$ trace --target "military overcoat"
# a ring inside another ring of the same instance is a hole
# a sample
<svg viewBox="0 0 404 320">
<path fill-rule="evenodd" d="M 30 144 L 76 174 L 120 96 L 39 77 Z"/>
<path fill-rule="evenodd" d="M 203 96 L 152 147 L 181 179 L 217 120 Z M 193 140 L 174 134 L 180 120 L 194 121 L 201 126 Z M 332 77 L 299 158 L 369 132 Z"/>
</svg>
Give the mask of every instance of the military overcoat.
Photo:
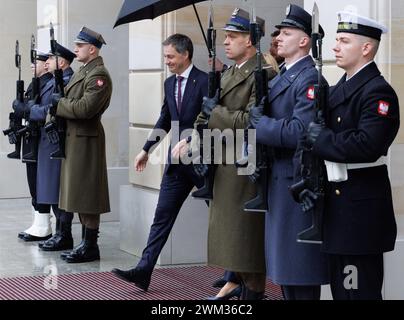
<svg viewBox="0 0 404 320">
<path fill-rule="evenodd" d="M 57 115 L 67 119 L 66 157 L 62 162 L 60 189 L 60 198 L 59 207 L 65 211 L 89 214 L 102 214 L 110 211 L 105 144 L 105 135 L 101 119 L 102 115 L 109 106 L 112 93 L 112 83 L 109 73 L 104 65 L 102 57 L 98 57 L 79 69 L 73 76 L 65 91 L 66 98 L 62 98 L 58 104 Z"/>
<path fill-rule="evenodd" d="M 236 272 L 265 273 L 264 246 L 264 214 L 254 213 L 248 213 L 244 211 L 244 203 L 256 197 L 256 187 L 247 176 L 238 175 L 237 169 L 234 163 L 227 163 L 224 157 L 222 164 L 218 165 L 214 181 L 214 198 L 211 203 L 210 210 L 208 238 L 208 264 L 218 266 Z M 242 130 L 247 127 L 249 110 L 255 103 L 255 84 L 254 71 L 256 67 L 256 57 L 253 57 L 240 68 L 233 66 L 223 74 L 221 81 L 221 97 L 218 105 L 213 111 L 208 124 L 210 129 L 218 129 L 222 130 L 229 129 L 234 132 L 238 129 Z M 223 155 L 230 150 L 236 160 L 237 156 L 228 143 L 223 148 Z M 277 73 L 272 69 L 267 69 L 271 80 Z M 203 116 L 199 116 L 197 123 L 203 120 Z"/>
<path fill-rule="evenodd" d="M 59 204 L 59 202 L 61 160 L 51 159 L 49 155 L 58 150 L 58 145 L 52 144 L 47 137 L 44 127 L 41 127 L 38 150 L 37 185 L 37 202 L 41 204 Z M 50 104 L 52 99 L 52 95 L 55 91 L 55 78 L 48 82 L 41 93 L 41 103 L 32 107 L 30 113 L 30 119 L 36 121 L 44 121 L 46 120 Z M 73 74 L 73 70 L 69 66 L 63 73 L 63 79 L 65 87 L 68 84 Z"/>
<path fill-rule="evenodd" d="M 328 283 L 328 267 L 325 255 L 321 253 L 319 245 L 297 243 L 297 234 L 311 227 L 312 219 L 309 214 L 304 214 L 299 204 L 294 201 L 289 191 L 289 187 L 294 183 L 294 155 L 297 148 L 298 142 L 309 124 L 315 118 L 314 84 L 318 83 L 318 74 L 311 57 L 307 56 L 294 65 L 282 75 L 278 76 L 270 82 L 269 88 L 270 116 L 264 116 L 260 121 L 257 127 L 257 141 L 270 147 L 272 158 L 272 172 L 269 185 L 268 205 L 270 209 L 266 216 L 265 242 L 266 250 L 267 273 L 272 281 L 280 285 L 299 285 L 308 286 Z"/>
</svg>

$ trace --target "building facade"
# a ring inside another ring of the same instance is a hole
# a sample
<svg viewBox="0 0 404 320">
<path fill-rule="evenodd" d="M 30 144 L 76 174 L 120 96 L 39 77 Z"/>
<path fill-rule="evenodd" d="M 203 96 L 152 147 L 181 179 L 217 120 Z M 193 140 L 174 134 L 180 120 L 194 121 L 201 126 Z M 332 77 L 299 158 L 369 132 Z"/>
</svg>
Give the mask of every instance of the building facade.
<svg viewBox="0 0 404 320">
<path fill-rule="evenodd" d="M 62 45 L 72 48 L 74 39 L 81 27 L 85 25 L 103 34 L 107 44 L 101 51 L 114 83 L 114 93 L 110 107 L 103 118 L 107 139 L 108 170 L 113 213 L 103 218 L 109 220 L 121 220 L 122 249 L 137 254 L 144 246 L 154 210 L 168 146 L 167 138 L 153 153 L 150 165 L 142 175 L 134 172 L 133 161 L 158 118 L 163 99 L 163 82 L 169 75 L 164 65 L 161 44 L 166 37 L 177 32 L 187 34 L 193 39 L 195 46 L 194 63 L 203 70 L 208 70 L 207 51 L 192 6 L 160 17 L 152 21 L 143 21 L 113 28 L 117 15 L 122 4 L 122 0 L 3 0 L 0 18 L 0 34 L 3 44 L 0 53 L 0 123 L 2 128 L 7 128 L 8 115 L 15 92 L 15 81 L 17 77 L 17 70 L 14 65 L 14 45 L 17 38 L 20 42 L 23 59 L 23 77 L 27 85 L 31 78 L 29 66 L 29 45 L 32 32 L 37 35 L 39 50 L 49 50 L 49 22 L 55 24 L 57 38 Z M 397 0 L 341 0 L 337 2 L 317 0 L 320 10 L 320 21 L 327 34 L 324 44 L 324 73 L 330 84 L 335 84 L 343 73 L 335 65 L 332 49 L 335 40 L 336 12 L 348 8 L 375 19 L 386 25 L 391 31 L 383 37 L 377 61 L 386 79 L 392 84 L 399 96 L 400 101 L 404 101 L 404 23 L 404 2 Z M 395 251 L 386 255 L 385 299 L 404 298 L 404 278 L 400 274 L 404 260 L 404 129 L 401 129 L 389 155 L 389 165 L 399 232 Z M 203 262 L 204 256 L 207 221 L 206 208 L 200 203 L 189 200 L 180 215 L 172 236 L 160 259 L 161 264 Z M 6 155 L 12 149 L 6 138 L 0 138 L 0 198 L 22 198 L 28 195 L 24 168 L 20 162 L 6 159 Z M 285 8 L 291 2 L 287 0 L 256 0 L 257 14 L 266 20 L 266 34 L 262 49 L 267 50 L 270 42 L 269 35 L 285 15 Z M 251 1 L 214 0 L 215 25 L 218 30 L 218 57 L 224 60 L 223 34 L 220 30 L 236 6 L 249 10 L 248 6 Z M 209 3 L 203 2 L 196 5 L 205 28 Z M 310 12 L 313 6 L 314 0 L 300 0 L 293 3 L 303 6 Z M 193 241 L 184 241 L 193 235 Z"/>
</svg>

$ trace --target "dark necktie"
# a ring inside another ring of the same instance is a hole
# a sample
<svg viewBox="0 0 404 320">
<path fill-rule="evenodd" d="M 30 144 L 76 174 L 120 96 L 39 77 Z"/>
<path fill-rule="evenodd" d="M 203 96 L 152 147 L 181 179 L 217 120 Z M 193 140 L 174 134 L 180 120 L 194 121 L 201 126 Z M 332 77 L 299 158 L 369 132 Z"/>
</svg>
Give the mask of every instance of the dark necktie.
<svg viewBox="0 0 404 320">
<path fill-rule="evenodd" d="M 182 103 L 182 89 L 181 91 L 182 86 L 182 82 L 184 79 L 185 78 L 181 76 L 177 76 L 178 91 L 177 92 L 177 109 L 179 114 L 181 113 Z"/>
<path fill-rule="evenodd" d="M 280 72 L 281 77 L 286 71 L 287 71 L 286 66 L 283 66 Z"/>
</svg>

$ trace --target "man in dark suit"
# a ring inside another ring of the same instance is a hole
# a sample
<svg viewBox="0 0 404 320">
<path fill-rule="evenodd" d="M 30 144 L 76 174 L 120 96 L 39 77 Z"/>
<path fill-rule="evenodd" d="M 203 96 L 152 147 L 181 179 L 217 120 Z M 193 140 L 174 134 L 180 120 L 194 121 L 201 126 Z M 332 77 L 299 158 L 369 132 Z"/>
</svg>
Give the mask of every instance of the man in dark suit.
<svg viewBox="0 0 404 320">
<path fill-rule="evenodd" d="M 326 124 L 311 123 L 308 132 L 308 142 L 312 144 L 314 153 L 326 160 L 329 183 L 326 190 L 326 195 L 323 237 L 323 251 L 329 255 L 330 261 L 331 286 L 333 298 L 337 300 L 381 300 L 383 280 L 383 253 L 394 250 L 397 232 L 386 155 L 397 134 L 400 125 L 399 102 L 394 90 L 382 76 L 374 60 L 383 33 L 387 33 L 387 28 L 375 21 L 349 12 L 340 12 L 335 49 L 334 50 L 338 67 L 344 69 L 346 73 L 335 87 L 331 87 L 328 107 L 326 111 Z"/>
<path fill-rule="evenodd" d="M 155 126 L 154 131 L 163 130 L 167 133 L 171 130 L 176 121 L 178 123 L 180 135 L 184 130 L 191 129 L 201 109 L 203 96 L 207 96 L 208 82 L 207 74 L 199 70 L 192 64 L 193 50 L 193 43 L 186 35 L 176 34 L 163 41 L 165 63 L 174 75 L 168 78 L 164 84 L 165 96 L 160 117 Z M 147 291 L 153 270 L 161 251 L 167 240 L 180 210 L 187 197 L 194 186 L 201 187 L 204 182 L 194 174 L 192 165 L 176 164 L 171 164 L 171 149 L 170 147 L 167 165 L 164 172 L 157 207 L 155 212 L 154 221 L 151 227 L 147 244 L 142 254 L 142 258 L 136 267 L 127 271 L 117 269 L 111 270 L 114 274 L 126 281 L 135 283 L 137 287 Z M 150 150 L 158 142 L 149 140 L 135 160 L 135 168 L 139 173 L 144 170 L 147 164 Z"/>
<path fill-rule="evenodd" d="M 286 300 L 320 300 L 321 285 L 329 283 L 327 257 L 321 253 L 319 246 L 311 244 L 301 244 L 296 241 L 298 233 L 310 227 L 311 223 L 311 215 L 304 215 L 300 206 L 292 201 L 289 188 L 293 183 L 294 167 L 294 156 L 300 139 L 315 115 L 315 105 L 313 87 L 318 81 L 318 74 L 313 60 L 309 53 L 311 48 L 312 16 L 297 5 L 290 5 L 287 10 L 287 17 L 276 27 L 281 30 L 278 39 L 279 45 L 278 54 L 285 58 L 285 65 L 278 76 L 269 83 L 269 113 L 263 116 L 263 105 L 251 109 L 250 116 L 250 122 L 257 131 L 257 142 L 272 147 L 272 172 L 269 182 L 269 190 L 268 201 L 269 211 L 266 215 L 265 243 L 267 274 L 274 283 L 281 285 Z"/>
</svg>

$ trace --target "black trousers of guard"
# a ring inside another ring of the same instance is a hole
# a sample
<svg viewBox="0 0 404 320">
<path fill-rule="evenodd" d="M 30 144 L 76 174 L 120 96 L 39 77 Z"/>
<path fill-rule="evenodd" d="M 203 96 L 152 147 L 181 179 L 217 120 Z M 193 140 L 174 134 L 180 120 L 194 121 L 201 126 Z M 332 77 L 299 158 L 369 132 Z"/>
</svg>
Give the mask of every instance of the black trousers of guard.
<svg viewBox="0 0 404 320">
<path fill-rule="evenodd" d="M 382 291 L 384 270 L 383 265 L 383 254 L 378 254 L 376 255 L 350 255 L 329 255 L 330 259 L 331 289 L 334 300 L 382 300 Z"/>
</svg>

